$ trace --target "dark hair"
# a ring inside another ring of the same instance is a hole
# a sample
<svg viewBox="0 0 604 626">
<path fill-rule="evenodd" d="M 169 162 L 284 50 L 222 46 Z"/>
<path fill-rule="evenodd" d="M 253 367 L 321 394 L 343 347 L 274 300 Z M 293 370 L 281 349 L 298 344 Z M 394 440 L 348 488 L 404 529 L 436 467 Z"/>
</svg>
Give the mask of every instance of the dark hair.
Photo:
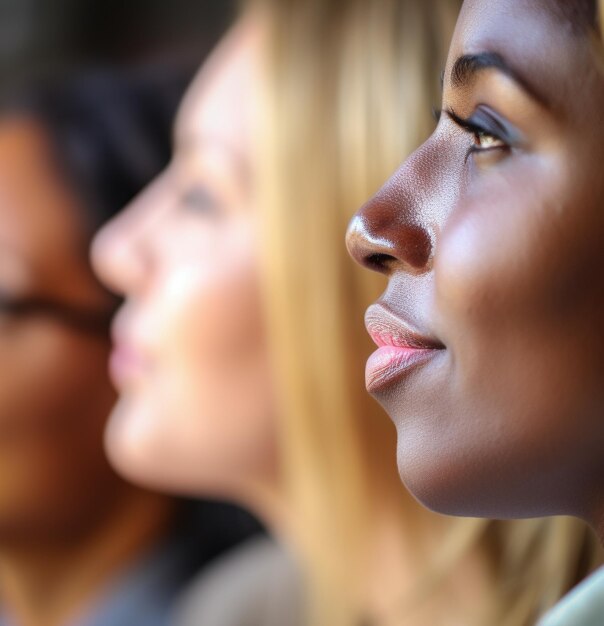
<svg viewBox="0 0 604 626">
<path fill-rule="evenodd" d="M 95 229 L 130 202 L 168 163 L 171 150 L 171 129 L 178 104 L 192 75 L 191 69 L 146 68 L 142 70 L 121 71 L 101 70 L 64 80 L 41 83 L 16 95 L 5 96 L 0 105 L 0 111 L 4 113 L 30 116 L 42 124 L 49 134 L 53 154 L 61 171 L 80 199 L 91 227 Z"/>
</svg>

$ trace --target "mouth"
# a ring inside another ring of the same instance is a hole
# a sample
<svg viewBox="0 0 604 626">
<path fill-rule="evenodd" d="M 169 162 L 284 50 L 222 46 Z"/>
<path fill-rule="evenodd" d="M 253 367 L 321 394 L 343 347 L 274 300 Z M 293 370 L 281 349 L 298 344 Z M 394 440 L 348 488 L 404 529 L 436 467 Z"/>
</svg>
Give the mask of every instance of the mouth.
<svg viewBox="0 0 604 626">
<path fill-rule="evenodd" d="M 119 390 L 132 386 L 136 381 L 142 378 L 146 368 L 144 359 L 131 347 L 121 344 L 116 344 L 111 353 L 109 361 L 109 367 L 110 377 L 115 387 Z"/>
<path fill-rule="evenodd" d="M 375 393 L 399 381 L 404 376 L 419 367 L 425 364 L 445 349 L 444 345 L 436 340 L 417 331 L 412 325 L 398 317 L 382 304 L 370 306 L 365 317 L 365 324 L 369 334 L 378 348 L 368 359 L 366 367 L 366 388 L 371 393 Z"/>
<path fill-rule="evenodd" d="M 115 387 L 120 390 L 130 387 L 143 379 L 148 372 L 150 364 L 142 351 L 137 348 L 135 343 L 129 340 L 128 334 L 124 332 L 124 327 L 117 318 L 112 329 L 113 348 L 110 355 L 109 362 L 109 369 L 110 377 Z"/>
</svg>

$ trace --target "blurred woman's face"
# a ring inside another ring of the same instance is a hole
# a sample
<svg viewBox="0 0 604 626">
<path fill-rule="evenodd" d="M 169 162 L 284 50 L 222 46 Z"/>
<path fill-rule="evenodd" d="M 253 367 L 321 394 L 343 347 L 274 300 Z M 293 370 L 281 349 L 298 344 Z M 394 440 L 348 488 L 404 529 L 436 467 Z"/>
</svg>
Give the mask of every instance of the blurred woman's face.
<svg viewBox="0 0 604 626">
<path fill-rule="evenodd" d="M 367 364 L 367 386 L 394 418 L 399 434 L 398 461 L 402 477 L 413 492 L 429 506 L 446 513 L 497 517 L 568 513 L 594 518 L 602 501 L 601 478 L 604 474 L 604 189 L 604 74 L 587 26 L 580 25 L 581 10 L 594 2 L 565 3 L 554 0 L 466 0 L 451 48 L 444 78 L 443 113 L 436 132 L 356 216 L 348 235 L 349 249 L 360 262 L 389 276 L 389 286 L 381 301 L 367 311 L 367 327 L 380 348 Z"/>
<path fill-rule="evenodd" d="M 64 184 L 50 152 L 48 138 L 43 127 L 28 118 L 6 117 L 0 123 L 0 540 L 65 533 L 71 537 L 85 524 L 95 523 L 106 514 L 122 483 L 106 463 L 102 448 L 104 426 L 115 397 L 104 364 L 109 351 L 108 322 L 114 301 L 94 278 L 86 256 L 88 240 L 82 209 Z"/>
<path fill-rule="evenodd" d="M 254 30 L 245 25 L 232 32 L 201 71 L 184 102 L 177 121 L 173 162 L 160 178 L 98 236 L 93 251 L 94 264 L 103 280 L 127 299 L 114 324 L 115 349 L 111 359 L 111 373 L 121 395 L 108 429 L 108 452 L 119 470 L 136 480 L 180 491 L 239 497 L 274 471 L 273 407 L 269 365 L 263 328 L 257 262 L 252 151 L 252 124 L 255 113 L 256 47 Z"/>
</svg>

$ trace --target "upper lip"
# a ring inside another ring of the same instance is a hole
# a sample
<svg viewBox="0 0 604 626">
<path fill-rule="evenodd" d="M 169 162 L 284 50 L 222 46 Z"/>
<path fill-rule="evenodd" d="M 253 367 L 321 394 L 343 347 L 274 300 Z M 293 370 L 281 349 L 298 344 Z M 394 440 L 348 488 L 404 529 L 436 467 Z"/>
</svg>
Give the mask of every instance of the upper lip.
<svg viewBox="0 0 604 626">
<path fill-rule="evenodd" d="M 365 316 L 365 324 L 368 332 L 378 347 L 389 346 L 401 348 L 420 350 L 439 350 L 444 349 L 444 345 L 437 340 L 420 332 L 410 323 L 392 312 L 387 305 L 380 303 L 369 307 Z"/>
<path fill-rule="evenodd" d="M 134 326 L 130 321 L 129 317 L 123 306 L 114 318 L 111 330 L 111 336 L 114 349 L 124 351 L 140 360 L 146 360 L 146 351 L 142 349 L 144 344 L 136 338 L 136 333 L 130 332 Z"/>
<path fill-rule="evenodd" d="M 128 336 L 127 327 L 125 320 L 124 308 L 122 307 L 114 317 L 111 327 L 111 337 L 114 347 L 129 345 L 130 342 L 126 340 Z"/>
</svg>

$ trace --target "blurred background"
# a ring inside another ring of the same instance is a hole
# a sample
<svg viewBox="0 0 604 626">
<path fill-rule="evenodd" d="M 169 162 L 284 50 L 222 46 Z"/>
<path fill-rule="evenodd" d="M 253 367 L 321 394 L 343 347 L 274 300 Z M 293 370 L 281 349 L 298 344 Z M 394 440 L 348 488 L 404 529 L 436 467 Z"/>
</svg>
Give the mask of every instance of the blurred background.
<svg viewBox="0 0 604 626">
<path fill-rule="evenodd" d="M 155 62 L 199 61 L 212 47 L 233 17 L 235 3 L 231 0 L 206 0 L 199 2 L 188 0 L 132 0 L 125 2 L 117 0 L 0 0 L 0 80 L 3 88 L 37 77 L 63 73 L 100 65 L 130 65 Z"/>
<path fill-rule="evenodd" d="M 126 484 L 108 465 L 103 448 L 103 427 L 116 395 L 108 379 L 109 319 L 118 303 L 92 277 L 87 250 L 94 231 L 132 199 L 166 167 L 170 158 L 173 117 L 187 85 L 204 59 L 231 22 L 235 3 L 228 0 L 127 0 L 0 0 L 0 625 L 165 626 L 177 595 L 209 561 L 261 530 L 256 521 L 232 505 L 165 496 Z"/>
</svg>

